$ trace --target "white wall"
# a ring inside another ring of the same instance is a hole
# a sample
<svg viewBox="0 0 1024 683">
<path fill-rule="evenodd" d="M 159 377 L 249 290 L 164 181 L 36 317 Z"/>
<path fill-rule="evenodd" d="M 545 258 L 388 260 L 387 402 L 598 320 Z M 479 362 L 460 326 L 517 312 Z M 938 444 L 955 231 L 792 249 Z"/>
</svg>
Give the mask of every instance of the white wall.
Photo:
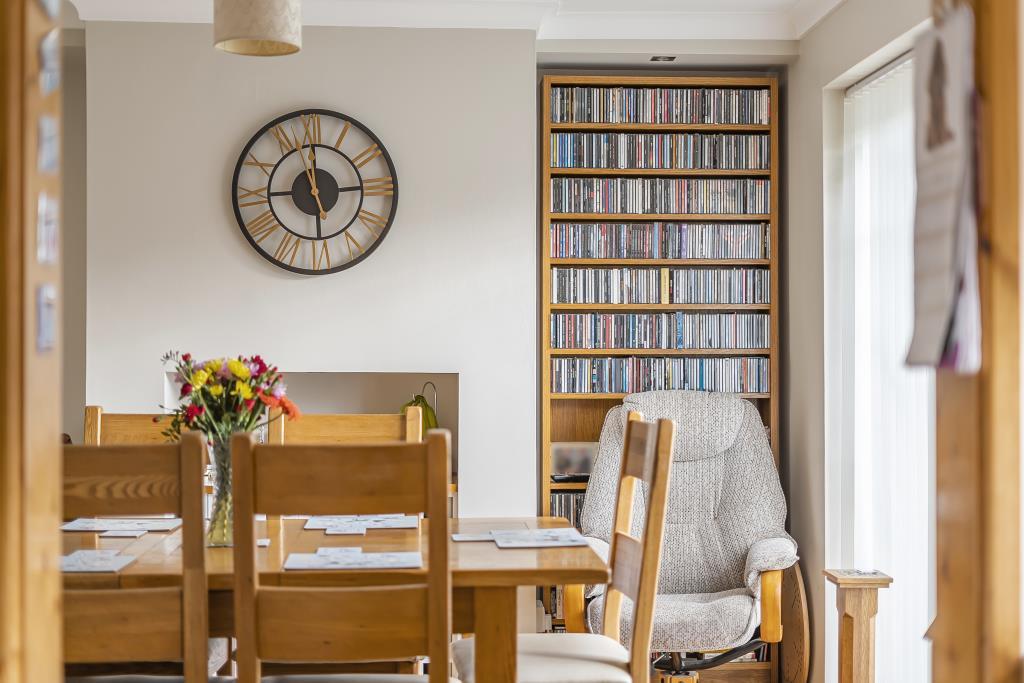
<svg viewBox="0 0 1024 683">
<path fill-rule="evenodd" d="M 791 530 L 798 543 L 810 600 L 812 627 L 812 681 L 826 680 L 824 615 L 835 615 L 834 596 L 826 593 L 822 570 L 826 564 L 825 501 L 823 238 L 825 231 L 838 228 L 836 204 L 840 196 L 842 136 L 842 90 L 860 77 L 883 65 L 908 47 L 908 34 L 929 17 L 930 7 L 928 0 L 847 0 L 800 40 L 800 55 L 789 71 L 785 112 L 787 135 L 785 164 L 787 168 L 783 276 L 783 340 L 785 351 L 783 362 L 785 478 L 789 495 Z"/>
<path fill-rule="evenodd" d="M 458 372 L 460 401 L 460 512 L 467 515 L 533 514 L 536 508 L 537 380 L 536 96 L 534 34 L 528 31 L 305 28 L 303 51 L 292 57 L 260 59 L 224 55 L 212 48 L 210 25 L 89 23 L 86 28 L 88 99 L 88 239 L 87 400 L 112 410 L 151 411 L 162 399 L 161 353 L 174 347 L 201 356 L 258 352 L 288 372 Z M 337 274 L 304 278 L 276 268 L 255 253 L 239 233 L 229 202 L 231 172 L 242 145 L 263 123 L 282 113 L 311 106 L 340 110 L 367 124 L 384 141 L 397 167 L 401 193 L 395 224 L 381 246 L 363 264 Z"/>
</svg>

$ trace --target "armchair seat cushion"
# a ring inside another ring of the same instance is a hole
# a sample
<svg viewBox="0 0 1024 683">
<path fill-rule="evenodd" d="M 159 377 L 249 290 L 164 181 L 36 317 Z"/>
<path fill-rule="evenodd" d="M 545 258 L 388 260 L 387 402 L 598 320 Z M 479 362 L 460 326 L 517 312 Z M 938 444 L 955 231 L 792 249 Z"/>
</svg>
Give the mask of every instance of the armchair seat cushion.
<svg viewBox="0 0 1024 683">
<path fill-rule="evenodd" d="M 748 642 L 759 622 L 758 603 L 746 588 L 740 588 L 713 593 L 687 594 L 659 594 L 656 599 L 651 651 L 699 651 L 730 648 Z M 588 604 L 588 627 L 594 632 L 601 632 L 604 600 L 603 593 Z M 624 598 L 620 630 L 624 641 L 631 631 L 632 606 L 628 598 Z"/>
<path fill-rule="evenodd" d="M 517 655 L 517 682 L 522 683 L 631 683 L 632 678 L 629 672 L 629 653 L 622 645 L 602 635 L 569 633 L 565 634 L 522 634 L 518 636 Z M 475 638 L 467 638 L 457 641 L 453 646 L 453 658 L 460 680 L 464 683 L 474 683 Z M 489 653 L 478 653 L 485 657 Z"/>
</svg>

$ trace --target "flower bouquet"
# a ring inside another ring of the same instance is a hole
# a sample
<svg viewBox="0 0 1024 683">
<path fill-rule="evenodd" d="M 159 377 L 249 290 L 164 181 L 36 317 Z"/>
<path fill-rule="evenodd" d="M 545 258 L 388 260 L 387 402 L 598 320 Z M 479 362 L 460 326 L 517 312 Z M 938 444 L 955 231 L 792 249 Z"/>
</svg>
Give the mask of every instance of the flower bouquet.
<svg viewBox="0 0 1024 683">
<path fill-rule="evenodd" d="M 214 359 L 198 362 L 188 353 L 169 352 L 162 358 L 163 364 L 172 363 L 175 369 L 175 380 L 181 385 L 179 405 L 169 414 L 169 427 L 161 433 L 170 440 L 178 440 L 183 430 L 199 431 L 206 437 L 214 467 L 214 499 L 211 519 L 207 534 L 207 546 L 231 546 L 233 538 L 230 439 L 235 432 L 250 432 L 266 424 L 269 409 L 278 407 L 287 419 L 298 419 L 299 409 L 287 398 L 285 384 L 277 368 L 266 364 L 260 356 Z"/>
</svg>

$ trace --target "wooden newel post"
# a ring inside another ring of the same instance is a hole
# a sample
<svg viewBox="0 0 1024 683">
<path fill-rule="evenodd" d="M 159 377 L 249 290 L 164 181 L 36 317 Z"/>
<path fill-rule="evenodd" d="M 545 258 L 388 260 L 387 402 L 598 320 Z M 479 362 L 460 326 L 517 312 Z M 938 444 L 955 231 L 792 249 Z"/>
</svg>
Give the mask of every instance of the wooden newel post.
<svg viewBox="0 0 1024 683">
<path fill-rule="evenodd" d="M 892 578 L 880 572 L 852 570 L 823 570 L 826 578 L 837 586 L 837 606 L 839 613 L 839 683 L 873 683 L 875 677 L 874 654 L 874 628 L 878 602 L 878 589 L 887 587 L 892 582 Z"/>
</svg>

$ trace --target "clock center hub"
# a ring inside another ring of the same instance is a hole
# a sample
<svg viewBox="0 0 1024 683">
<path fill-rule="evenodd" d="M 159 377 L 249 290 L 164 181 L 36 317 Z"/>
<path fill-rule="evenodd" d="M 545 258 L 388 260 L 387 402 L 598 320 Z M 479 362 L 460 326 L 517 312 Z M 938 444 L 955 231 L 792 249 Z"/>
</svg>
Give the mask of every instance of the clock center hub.
<svg viewBox="0 0 1024 683">
<path fill-rule="evenodd" d="M 336 179 L 328 172 L 321 168 L 316 168 L 315 173 L 317 196 L 313 196 L 313 188 L 308 176 L 305 172 L 299 173 L 292 184 L 292 198 L 296 207 L 304 213 L 313 216 L 320 215 L 320 205 L 325 212 L 329 212 L 337 203 L 339 196 L 339 185 Z M 319 198 L 319 206 L 316 199 Z"/>
</svg>

